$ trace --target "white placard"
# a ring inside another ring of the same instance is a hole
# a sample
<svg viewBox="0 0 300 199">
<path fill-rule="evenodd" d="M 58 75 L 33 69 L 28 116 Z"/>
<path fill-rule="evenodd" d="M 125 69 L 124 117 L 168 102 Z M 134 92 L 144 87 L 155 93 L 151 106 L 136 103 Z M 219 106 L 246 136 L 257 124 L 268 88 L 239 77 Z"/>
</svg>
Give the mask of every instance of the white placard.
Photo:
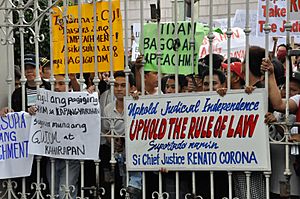
<svg viewBox="0 0 300 199">
<path fill-rule="evenodd" d="M 0 179 L 12 178 L 19 177 L 25 177 L 30 175 L 33 161 L 33 156 L 28 153 L 29 134 L 31 123 L 31 117 L 28 113 L 22 112 L 17 112 L 13 113 L 8 113 L 6 117 L 0 117 L 0 171 Z"/>
<path fill-rule="evenodd" d="M 30 154 L 40 155 L 57 158 L 72 159 L 98 159 L 98 155 L 100 142 L 100 107 L 97 93 L 90 94 L 86 92 L 54 92 L 43 89 L 38 89 L 37 106 L 37 112 L 35 117 L 33 118 L 30 137 L 29 150 Z"/>
<path fill-rule="evenodd" d="M 235 12 L 235 15 L 233 19 L 232 27 L 238 27 L 244 29 L 246 25 L 246 10 L 241 9 L 237 9 Z M 249 23 L 251 30 L 250 35 L 255 36 L 256 36 L 256 32 L 257 16 L 257 11 L 255 10 L 249 10 Z"/>
<path fill-rule="evenodd" d="M 269 1 L 269 23 L 271 27 L 270 34 L 272 36 L 282 36 L 286 35 L 286 32 L 284 26 L 286 24 L 287 16 L 287 1 L 285 0 L 276 0 L 272 1 Z M 290 0 L 291 4 L 290 8 L 292 27 L 291 31 L 291 35 L 299 35 L 300 33 L 300 17 L 299 19 L 300 13 L 300 0 Z M 257 28 L 256 28 L 258 37 L 259 36 L 261 36 L 265 34 L 263 29 L 266 19 L 266 11 L 267 13 L 266 5 L 266 1 L 264 0 L 258 0 L 258 15 Z"/>
<path fill-rule="evenodd" d="M 125 105 L 127 167 L 129 171 L 140 170 L 158 170 L 161 168 L 165 168 L 169 170 L 242 170 L 240 171 L 255 170 L 268 171 L 271 169 L 270 165 L 268 129 L 264 122 L 264 116 L 267 110 L 266 89 L 257 89 L 253 94 L 248 95 L 243 92 L 232 91 L 224 97 L 220 97 L 216 92 L 210 92 L 181 95 L 146 96 L 138 100 L 126 98 Z"/>
<path fill-rule="evenodd" d="M 132 28 L 134 39 L 132 45 L 132 54 L 131 61 L 136 61 L 136 59 L 139 55 L 140 54 L 139 49 L 139 43 L 141 27 L 140 28 L 140 23 L 134 23 L 132 26 L 134 27 Z"/>
<path fill-rule="evenodd" d="M 236 57 L 242 59 L 244 58 L 245 54 L 245 34 L 243 30 L 244 29 L 234 27 L 232 30 L 233 33 L 231 37 L 231 48 L 230 56 L 232 57 Z M 227 46 L 227 42 L 228 38 L 226 34 L 226 29 L 224 29 L 222 34 L 214 32 L 213 33 L 215 37 L 214 37 L 212 45 L 213 45 L 213 53 L 215 53 L 220 54 L 226 58 L 227 58 L 227 51 L 228 47 Z M 205 36 L 201 46 L 200 45 L 199 53 L 199 57 L 202 58 L 209 54 L 209 39 Z"/>
</svg>

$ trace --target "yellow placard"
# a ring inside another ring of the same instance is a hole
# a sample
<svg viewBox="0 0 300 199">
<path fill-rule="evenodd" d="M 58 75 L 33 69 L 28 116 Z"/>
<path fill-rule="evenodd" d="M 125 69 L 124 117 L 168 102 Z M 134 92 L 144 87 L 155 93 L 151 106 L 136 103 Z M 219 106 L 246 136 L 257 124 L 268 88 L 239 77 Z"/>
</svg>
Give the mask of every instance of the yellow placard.
<svg viewBox="0 0 300 199">
<path fill-rule="evenodd" d="M 112 1 L 112 27 L 109 26 L 109 2 L 97 2 L 97 10 L 96 19 L 94 19 L 93 8 L 93 4 L 82 4 L 81 14 L 82 30 L 82 50 L 83 72 L 95 72 L 95 51 L 97 51 L 97 66 L 99 72 L 110 71 L 110 41 L 109 43 L 110 35 L 110 28 L 112 28 L 112 46 L 113 64 L 114 71 L 120 70 L 124 70 L 124 52 L 122 26 L 122 20 L 119 0 Z M 68 73 L 80 73 L 80 43 L 79 28 L 78 5 L 74 6 L 69 6 L 67 12 L 67 50 L 64 41 L 64 25 L 62 15 L 63 8 L 60 9 L 54 7 L 52 16 L 53 46 L 53 66 L 54 74 L 65 74 L 65 54 L 67 57 Z M 96 34 L 97 45 L 95 48 L 95 35 Z M 97 21 L 96 29 L 94 26 L 94 20 Z"/>
</svg>

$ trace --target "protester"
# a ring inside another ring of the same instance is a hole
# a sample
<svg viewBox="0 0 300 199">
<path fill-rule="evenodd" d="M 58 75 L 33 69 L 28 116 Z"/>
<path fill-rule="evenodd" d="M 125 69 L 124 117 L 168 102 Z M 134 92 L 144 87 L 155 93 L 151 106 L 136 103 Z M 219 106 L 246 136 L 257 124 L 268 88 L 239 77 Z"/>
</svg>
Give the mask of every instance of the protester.
<svg viewBox="0 0 300 199">
<path fill-rule="evenodd" d="M 55 159 L 54 171 L 55 173 L 54 194 L 59 196 L 59 199 L 63 199 L 66 198 L 66 194 L 71 194 L 67 196 L 73 198 L 71 199 L 76 199 L 77 194 L 78 190 L 77 186 L 80 170 L 80 164 L 79 160 L 68 160 L 69 167 L 68 174 L 68 186 L 72 185 L 76 188 L 73 190 L 68 187 L 64 187 L 66 184 L 66 160 L 62 159 Z M 67 90 L 65 79 L 64 75 L 55 75 L 55 86 L 54 91 L 59 92 L 66 92 Z M 51 176 L 51 159 L 48 158 L 47 163 L 46 169 L 47 179 L 50 186 L 51 184 L 52 179 Z M 31 106 L 28 110 L 29 113 L 33 115 L 35 114 L 37 110 L 35 106 Z M 68 88 L 69 86 L 69 92 L 72 91 L 73 86 L 72 82 L 70 82 Z M 71 76 L 75 76 L 74 73 L 73 75 L 69 75 Z M 66 189 L 70 190 L 68 191 L 64 190 Z"/>
<path fill-rule="evenodd" d="M 234 62 L 230 64 L 230 72 L 231 70 L 230 77 L 230 88 L 233 89 L 240 89 L 244 87 L 245 83 L 244 78 L 245 80 L 245 76 L 242 67 L 242 63 L 238 62 Z M 227 76 L 228 74 L 228 64 L 223 63 L 221 67 L 225 69 Z"/>
<path fill-rule="evenodd" d="M 113 138 L 114 142 L 114 151 L 113 155 L 117 162 L 116 169 L 112 171 L 110 168 L 111 152 L 111 137 L 104 137 L 104 138 L 101 144 L 100 156 L 104 169 L 105 181 L 109 183 L 112 179 L 116 184 L 116 189 L 117 193 L 114 195 L 118 198 L 118 192 L 121 188 L 126 186 L 126 171 L 124 161 L 125 163 L 125 140 L 123 136 L 125 136 L 124 110 L 124 98 L 126 95 L 126 74 L 122 71 L 118 71 L 114 73 L 115 82 L 114 83 L 114 96 L 116 100 L 110 103 L 105 107 L 102 121 L 101 130 L 103 134 L 108 135 L 113 135 L 118 137 Z M 137 199 L 141 198 L 141 177 L 140 172 L 130 172 L 129 177 L 129 188 L 127 189 L 133 199 Z M 133 91 L 135 90 L 134 81 L 132 74 L 130 74 L 128 87 L 129 92 Z M 111 125 L 115 126 L 113 127 L 114 131 L 111 130 Z"/>
<path fill-rule="evenodd" d="M 167 77 L 165 92 L 165 93 L 169 94 L 167 93 L 176 93 L 176 88 L 175 75 L 171 75 Z M 185 76 L 183 75 L 178 75 L 178 93 L 182 93 L 185 92 L 187 86 L 187 82 Z"/>
<path fill-rule="evenodd" d="M 225 77 L 224 73 L 220 70 L 213 69 L 213 74 L 212 81 L 213 85 L 212 87 L 215 92 L 218 88 L 224 88 L 225 86 L 226 77 Z M 209 69 L 208 69 L 204 71 L 202 75 L 203 87 L 203 91 L 209 91 L 210 89 L 210 82 Z"/>
<path fill-rule="evenodd" d="M 285 169 L 285 164 L 278 164 L 278 162 L 284 162 L 286 157 L 281 154 L 285 154 L 285 146 L 278 144 L 271 144 L 270 148 L 271 150 L 271 157 L 272 173 L 270 182 L 271 198 L 277 199 L 281 199 L 280 195 L 281 193 L 281 189 L 282 183 L 286 182 L 286 176 L 284 175 Z M 300 179 L 295 173 L 294 169 L 291 169 L 292 174 L 289 180 L 291 185 L 290 190 L 291 198 L 299 198 L 300 194 Z M 270 129 L 270 136 L 275 142 L 279 142 L 284 140 L 284 130 L 281 125 L 271 125 L 269 129 Z M 272 113 L 268 112 L 265 117 L 265 121 L 268 125 L 273 122 L 284 122 L 286 119 L 286 115 L 280 112 L 276 112 Z M 289 96 L 294 96 L 300 93 L 300 79 L 298 79 L 294 73 L 290 80 L 289 89 Z M 293 114 L 289 114 L 288 122 L 295 122 L 296 116 Z M 285 90 L 286 85 L 281 87 L 281 98 L 285 98 L 286 95 Z M 288 158 L 291 166 L 296 161 L 296 157 L 292 155 Z M 297 134 L 293 136 L 297 136 Z"/>
<path fill-rule="evenodd" d="M 50 61 L 45 57 L 44 57 L 40 59 L 42 70 L 42 77 L 45 81 L 49 81 L 50 79 L 51 74 Z"/>
<path fill-rule="evenodd" d="M 25 111 L 27 111 L 30 106 L 35 105 L 35 102 L 37 98 L 37 93 L 36 88 L 37 90 L 36 74 L 36 58 L 34 54 L 28 54 L 24 56 L 25 72 L 25 76 L 27 80 L 25 86 Z M 20 87 L 15 90 L 12 95 L 12 109 L 17 112 L 21 111 L 22 109 L 22 88 Z M 50 83 L 45 81 L 46 80 L 41 79 L 41 83 L 39 86 L 40 88 L 44 88 L 48 90 L 51 88 Z M 41 68 L 40 66 L 39 71 L 41 74 Z"/>
</svg>

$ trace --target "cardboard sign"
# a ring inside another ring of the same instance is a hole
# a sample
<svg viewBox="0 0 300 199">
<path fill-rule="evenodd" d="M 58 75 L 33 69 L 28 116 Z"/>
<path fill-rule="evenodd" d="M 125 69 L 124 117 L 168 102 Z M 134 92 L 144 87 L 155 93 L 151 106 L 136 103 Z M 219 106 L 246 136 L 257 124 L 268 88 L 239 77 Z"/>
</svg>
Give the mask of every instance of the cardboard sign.
<svg viewBox="0 0 300 199">
<path fill-rule="evenodd" d="M 0 117 L 0 171 L 0 179 L 12 178 L 19 177 L 25 177 L 30 175 L 33 161 L 33 156 L 28 154 L 29 148 L 28 144 L 29 142 L 29 134 L 31 123 L 31 117 L 28 113 L 22 112 L 16 112 L 14 113 L 8 113 L 6 117 Z"/>
<path fill-rule="evenodd" d="M 275 36 L 286 35 L 286 33 L 284 25 L 286 24 L 287 16 L 287 2 L 286 0 L 282 1 L 276 1 L 269 1 L 269 21 L 271 28 L 270 34 L 271 36 Z M 291 35 L 299 35 L 300 33 L 300 22 L 299 18 L 300 14 L 300 0 L 290 0 L 291 5 L 290 8 L 292 27 L 291 31 Z M 264 0 L 258 0 L 258 14 L 257 31 L 257 35 L 259 36 L 264 34 L 264 30 L 263 30 L 266 18 L 266 14 L 267 10 L 266 5 L 266 1 Z"/>
<path fill-rule="evenodd" d="M 248 95 L 242 91 L 238 92 L 232 92 L 221 98 L 216 92 L 178 95 L 146 96 L 138 100 L 127 98 L 125 102 L 126 136 L 127 167 L 129 171 L 140 170 L 157 170 L 164 168 L 171 170 L 239 170 L 243 171 L 247 170 L 264 171 L 271 169 L 270 165 L 268 129 L 264 122 L 264 116 L 267 110 L 267 99 L 265 93 L 266 89 L 256 89 L 255 93 Z"/>
<path fill-rule="evenodd" d="M 88 159 L 97 160 L 98 156 L 100 141 L 100 107 L 97 93 L 89 94 L 86 92 L 54 92 L 42 89 L 38 89 L 37 108 L 37 112 L 33 120 L 31 127 L 29 150 L 30 154 L 42 155 L 55 158 L 74 159 Z"/>
<path fill-rule="evenodd" d="M 236 57 L 242 59 L 244 58 L 245 54 L 245 34 L 241 28 L 232 28 L 233 35 L 232 33 L 231 38 L 231 44 L 230 48 L 231 52 L 230 56 L 232 57 Z M 228 47 L 227 44 L 228 38 L 226 34 L 226 29 L 223 30 L 224 33 L 222 34 L 214 32 L 213 33 L 215 37 L 214 37 L 212 45 L 213 47 L 213 53 L 215 53 L 220 54 L 226 58 L 227 58 L 227 51 Z M 206 35 L 205 37 L 201 46 L 200 45 L 199 57 L 202 58 L 209 54 L 209 40 Z"/>
<path fill-rule="evenodd" d="M 189 22 L 179 22 L 177 27 L 178 41 L 175 37 L 175 23 L 164 23 L 160 24 L 160 45 L 158 46 L 158 42 L 157 23 L 149 23 L 144 25 L 144 58 L 146 62 L 144 68 L 145 71 L 158 71 L 158 61 L 160 61 L 161 71 L 162 73 L 171 74 L 175 74 L 177 63 L 179 68 L 179 74 L 192 74 L 193 70 L 193 67 L 197 66 L 198 62 L 198 50 L 201 44 L 204 37 L 208 31 L 208 28 L 199 23 L 195 23 L 194 27 L 195 43 L 193 51 L 192 47 L 190 43 L 192 39 L 192 24 Z M 158 59 L 156 54 L 159 47 L 161 54 L 161 60 Z M 176 49 L 178 52 L 178 59 L 176 62 Z M 192 60 L 192 53 L 194 52 L 194 60 Z"/>
<path fill-rule="evenodd" d="M 123 43 L 122 20 L 120 6 L 120 2 L 116 0 L 112 1 L 112 27 L 109 26 L 109 2 L 97 2 L 97 17 L 94 19 L 93 10 L 93 4 L 82 4 L 82 16 L 81 20 L 82 24 L 82 28 L 83 72 L 95 72 L 95 64 L 97 61 L 98 70 L 99 72 L 110 71 L 110 44 L 109 37 L 110 28 L 112 28 L 113 36 L 112 47 L 113 53 L 113 62 L 114 70 L 124 70 L 124 48 Z M 55 74 L 65 74 L 65 53 L 67 49 L 69 73 L 80 73 L 80 49 L 78 5 L 75 6 L 69 6 L 67 11 L 68 15 L 67 24 L 67 44 L 64 43 L 64 26 L 61 12 L 58 8 L 54 8 L 52 16 L 53 44 L 53 58 L 54 56 L 53 65 Z M 94 27 L 94 21 L 97 20 L 97 27 Z M 97 57 L 95 58 L 94 51 L 97 51 Z M 95 48 L 94 42 L 96 39 L 97 45 Z M 94 32 L 97 35 L 95 40 Z"/>
</svg>

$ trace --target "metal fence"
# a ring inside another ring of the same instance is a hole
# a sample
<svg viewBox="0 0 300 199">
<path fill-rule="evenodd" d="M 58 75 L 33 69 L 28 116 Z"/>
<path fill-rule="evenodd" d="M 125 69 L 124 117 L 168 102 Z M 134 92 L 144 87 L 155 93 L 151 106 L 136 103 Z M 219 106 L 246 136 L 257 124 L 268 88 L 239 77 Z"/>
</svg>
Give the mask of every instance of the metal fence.
<svg viewBox="0 0 300 199">
<path fill-rule="evenodd" d="M 76 4 L 89 3 L 94 5 L 94 14 L 96 18 L 96 1 L 86 1 L 69 2 L 65 0 L 49 1 L 31 0 L 1 0 L 0 5 L 1 14 L 5 17 L 0 23 L 1 31 L 1 43 L 5 46 L 8 57 L 14 56 L 15 60 L 20 62 L 21 75 L 20 82 L 23 93 L 22 98 L 22 110 L 26 110 L 25 97 L 25 87 L 26 81 L 24 59 L 29 50 L 35 54 L 36 67 L 35 71 L 37 88 L 43 83 L 39 70 L 40 60 L 38 56 L 41 52 L 49 54 L 51 74 L 49 81 L 51 85 L 51 90 L 55 90 L 55 80 L 53 70 L 52 22 L 50 15 L 53 8 L 60 6 L 64 7 L 62 27 L 67 30 L 67 10 L 70 4 Z M 234 187 L 242 192 L 243 198 L 270 198 L 270 181 L 271 171 L 240 172 L 232 171 L 215 171 L 177 171 L 166 173 L 162 171 L 154 172 L 142 172 L 142 198 L 230 198 L 237 198 L 234 192 Z M 102 134 L 102 139 L 110 139 L 110 148 L 101 149 L 106 157 L 106 164 L 103 160 L 93 161 L 80 161 L 76 163 L 80 172 L 78 179 L 78 186 L 69 184 L 68 180 L 60 186 L 61 193 L 60 198 L 72 198 L 77 191 L 77 198 L 91 197 L 96 198 L 130 198 L 130 194 L 126 188 L 128 181 L 128 172 L 124 169 L 127 178 L 124 183 L 114 180 L 115 175 L 122 169 L 115 158 L 126 158 L 117 156 L 114 145 L 116 139 L 125 139 L 125 132 L 121 135 L 116 133 L 115 124 L 124 118 L 109 118 L 111 130 L 108 134 Z M 43 157 L 36 156 L 31 178 L 9 179 L 2 180 L 2 190 L 0 198 L 53 198 L 58 197 L 55 192 L 56 182 L 55 164 L 59 162 L 65 167 L 66 180 L 70 175 L 72 161 L 68 160 L 63 161 L 51 158 L 47 160 Z M 284 146 L 284 161 L 277 164 L 283 164 L 285 168 L 283 175 L 285 180 L 282 184 L 282 194 L 289 197 L 289 185 L 293 169 L 290 158 L 290 149 L 292 144 L 288 142 L 290 130 L 294 123 L 289 122 L 289 110 L 287 107 L 285 122 L 274 124 L 283 126 L 285 131 L 279 141 L 272 138 L 270 142 L 277 146 Z M 126 81 L 127 85 L 130 71 L 128 53 L 130 38 L 130 32 L 128 16 L 132 14 L 128 6 L 129 0 L 121 1 L 124 17 L 124 48 Z M 208 36 L 210 47 L 209 65 L 211 77 L 213 76 L 213 49 L 212 44 L 214 37 L 213 33 L 214 1 L 209 1 L 209 19 L 208 23 L 209 31 Z M 245 1 L 246 9 L 246 18 L 244 31 L 246 36 L 246 63 L 246 86 L 249 86 L 249 51 L 250 43 L 249 38 L 251 31 L 249 20 L 249 0 Z M 11 59 L 1 58 L 7 60 L 6 66 L 8 71 L 6 83 L 8 88 L 7 98 L 8 102 L 8 109 L 12 108 L 11 96 L 14 90 L 14 64 Z M 110 102 L 114 101 L 113 91 L 115 80 L 113 74 L 113 51 L 112 28 L 109 29 L 110 74 L 108 82 L 111 94 L 105 99 Z M 230 57 L 231 36 L 233 33 L 231 27 L 231 0 L 226 0 L 228 19 L 226 32 L 228 48 L 227 57 Z M 264 27 L 265 37 L 265 49 L 269 49 L 269 33 L 271 29 L 269 22 L 269 0 L 266 0 L 266 22 Z M 154 16 L 158 31 L 158 46 L 160 46 L 160 28 L 161 18 L 160 5 L 163 1 L 158 0 L 155 5 Z M 80 47 L 80 72 L 78 78 L 80 90 L 84 89 L 85 81 L 83 72 L 82 47 Z M 145 21 L 144 14 L 145 7 L 149 6 L 144 0 L 139 1 L 140 19 L 139 23 L 143 25 Z M 97 92 L 100 79 L 96 60 L 93 81 Z M 290 44 L 290 37 L 291 25 L 288 18 L 286 25 L 286 43 Z M 161 95 L 161 79 L 160 62 L 158 62 L 158 95 Z M 142 95 L 145 95 L 144 72 L 143 67 L 140 72 Z M 174 9 L 173 16 L 176 30 L 180 10 Z M 286 85 L 289 85 L 289 59 L 286 58 Z M 47 163 L 51 171 L 51 182 L 47 181 L 45 171 Z M 64 81 L 67 86 L 71 80 L 68 74 L 69 67 L 65 64 L 66 73 Z M 113 19 L 112 6 L 112 0 L 110 0 L 109 23 L 111 28 Z M 194 9 L 191 9 L 191 19 L 192 29 L 194 29 L 195 16 Z M 79 13 L 79 36 L 82 40 L 81 17 Z M 177 70 L 175 75 L 176 93 L 179 93 Z M 140 46 L 143 46 L 143 37 L 144 29 L 141 25 L 141 35 Z M 173 8 L 179 8 L 179 0 L 173 0 Z M 193 34 L 190 43 L 192 49 L 196 41 Z M 213 78 L 210 79 L 209 90 L 213 92 Z M 158 47 L 156 55 L 159 60 L 162 53 Z M 228 90 L 230 90 L 230 68 L 227 83 Z M 60 37 L 67 44 L 67 33 Z M 289 87 L 286 86 L 286 98 L 289 98 Z M 261 188 L 263 195 L 254 195 Z M 47 25 L 49 28 L 47 33 L 42 31 Z M 264 81 L 268 82 L 268 76 L 266 72 Z M 67 60 L 68 53 L 66 50 L 64 59 Z M 81 7 L 78 5 L 78 12 L 81 13 Z M 269 56 L 268 51 L 265 51 L 265 57 Z M 195 1 L 191 0 L 190 5 L 194 5 Z M 14 55 L 10 49 L 14 46 Z M 140 48 L 141 54 L 144 54 L 143 48 Z M 178 38 L 176 31 L 173 38 Z M 268 83 L 264 84 L 268 91 Z M 128 97 L 129 91 L 127 87 L 126 92 Z M 97 38 L 96 30 L 93 35 Z M 289 8 L 286 15 L 289 16 Z M 178 55 L 175 60 L 178 62 Z M 94 56 L 97 57 L 97 51 Z"/>
</svg>

